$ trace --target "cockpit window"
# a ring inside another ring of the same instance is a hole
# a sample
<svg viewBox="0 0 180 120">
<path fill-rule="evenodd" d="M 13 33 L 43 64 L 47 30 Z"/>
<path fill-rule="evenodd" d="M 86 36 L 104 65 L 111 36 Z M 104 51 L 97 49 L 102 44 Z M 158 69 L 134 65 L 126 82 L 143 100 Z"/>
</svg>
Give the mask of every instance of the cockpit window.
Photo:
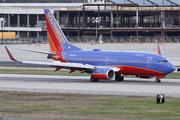
<svg viewBox="0 0 180 120">
<path fill-rule="evenodd" d="M 167 60 L 158 60 L 157 62 L 161 63 L 166 62 L 170 62 Z"/>
</svg>

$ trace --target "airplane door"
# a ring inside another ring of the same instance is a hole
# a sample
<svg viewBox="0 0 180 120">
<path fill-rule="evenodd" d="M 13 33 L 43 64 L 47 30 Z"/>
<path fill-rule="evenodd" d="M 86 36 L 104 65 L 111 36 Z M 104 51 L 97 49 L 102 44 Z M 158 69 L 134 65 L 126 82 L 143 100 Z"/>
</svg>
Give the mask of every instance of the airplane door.
<svg viewBox="0 0 180 120">
<path fill-rule="evenodd" d="M 152 57 L 148 57 L 147 60 L 146 64 L 147 68 L 151 68 L 151 65 Z"/>
<path fill-rule="evenodd" d="M 65 52 L 63 56 L 63 61 L 65 62 L 67 58 L 67 54 Z"/>
<path fill-rule="evenodd" d="M 108 57 L 105 59 L 105 63 L 108 65 L 110 61 L 110 58 Z"/>
</svg>

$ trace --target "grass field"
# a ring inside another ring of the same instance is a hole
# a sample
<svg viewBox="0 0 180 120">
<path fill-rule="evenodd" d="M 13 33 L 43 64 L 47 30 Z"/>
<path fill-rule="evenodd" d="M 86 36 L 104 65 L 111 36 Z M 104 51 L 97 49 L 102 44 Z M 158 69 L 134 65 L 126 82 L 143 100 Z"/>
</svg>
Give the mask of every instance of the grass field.
<svg viewBox="0 0 180 120">
<path fill-rule="evenodd" d="M 63 119 L 67 120 L 70 119 L 76 120 L 80 120 L 84 119 L 89 120 L 95 119 L 96 120 L 120 120 L 118 119 L 127 120 L 140 120 L 138 119 L 149 120 L 155 119 L 162 120 L 167 120 L 180 119 L 180 108 L 179 110 L 180 102 L 180 98 L 165 98 L 165 103 L 161 104 L 156 104 L 156 97 L 139 97 L 127 96 L 105 95 L 96 95 L 74 94 L 50 93 L 41 93 L 19 92 L 12 92 L 0 91 L 0 110 L 5 118 L 20 118 L 43 119 L 47 119 L 49 120 L 54 119 L 59 120 Z"/>
<path fill-rule="evenodd" d="M 4 118 L 17 118 L 36 119 L 59 120 L 63 119 L 68 120 L 126 120 L 176 120 L 180 119 L 180 108 L 179 110 L 180 102 L 180 98 L 171 98 L 165 97 L 165 104 L 156 104 L 156 97 L 149 97 L 129 96 L 107 95 L 72 94 L 56 93 L 44 93 L 22 92 L 18 92 L 14 91 L 12 92 L 4 91 L 0 91 L 0 112 L 3 114 Z M 76 72 L 70 74 L 66 71 L 61 71 L 55 72 L 51 70 L 39 70 L 5 69 L 0 69 L 0 73 L 21 74 L 37 74 L 60 75 L 70 75 L 79 76 L 83 75 L 86 76 L 90 74 Z M 180 78 L 180 73 L 171 73 L 165 78 Z M 135 77 L 133 76 L 124 76 L 127 77 Z"/>
<path fill-rule="evenodd" d="M 45 75 L 61 75 L 70 76 L 68 75 L 75 76 L 90 76 L 90 74 L 85 73 L 81 74 L 80 72 L 76 71 L 70 74 L 69 73 L 68 71 L 61 71 L 63 70 L 55 72 L 52 70 L 37 70 L 21 69 L 0 69 L 0 73 L 16 74 L 30 74 Z M 165 78 L 176 79 L 180 79 L 180 73 L 170 73 L 172 74 L 168 74 Z M 128 76 L 130 75 L 124 77 L 136 77 L 132 75 Z"/>
</svg>

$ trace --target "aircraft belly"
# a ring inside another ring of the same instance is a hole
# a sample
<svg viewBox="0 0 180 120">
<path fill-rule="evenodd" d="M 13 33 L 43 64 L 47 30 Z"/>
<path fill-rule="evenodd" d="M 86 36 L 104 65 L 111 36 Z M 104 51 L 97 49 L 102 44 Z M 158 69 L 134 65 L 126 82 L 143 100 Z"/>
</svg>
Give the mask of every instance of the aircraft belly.
<svg viewBox="0 0 180 120">
<path fill-rule="evenodd" d="M 155 76 L 164 74 L 164 73 L 149 69 L 137 67 L 129 66 L 119 66 L 120 70 L 119 74 L 120 72 L 120 74 L 129 75 L 144 75 Z"/>
</svg>

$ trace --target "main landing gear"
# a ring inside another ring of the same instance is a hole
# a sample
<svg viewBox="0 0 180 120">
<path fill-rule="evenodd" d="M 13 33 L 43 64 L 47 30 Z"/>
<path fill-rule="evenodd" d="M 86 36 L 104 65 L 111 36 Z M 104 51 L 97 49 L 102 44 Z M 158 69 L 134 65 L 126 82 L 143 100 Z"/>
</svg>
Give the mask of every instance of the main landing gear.
<svg viewBox="0 0 180 120">
<path fill-rule="evenodd" d="M 120 75 L 116 75 L 115 77 L 115 81 L 123 81 L 124 79 L 124 77 Z"/>
<path fill-rule="evenodd" d="M 95 79 L 92 75 L 90 78 L 91 83 L 92 82 L 99 82 L 99 79 Z"/>
<path fill-rule="evenodd" d="M 123 81 L 124 79 L 124 77 L 120 75 L 116 75 L 115 77 L 115 81 Z M 99 82 L 99 79 L 95 79 L 92 75 L 90 78 L 91 83 L 92 82 Z"/>
<path fill-rule="evenodd" d="M 156 78 L 155 82 L 158 83 L 160 83 L 162 81 L 158 78 Z"/>
</svg>

